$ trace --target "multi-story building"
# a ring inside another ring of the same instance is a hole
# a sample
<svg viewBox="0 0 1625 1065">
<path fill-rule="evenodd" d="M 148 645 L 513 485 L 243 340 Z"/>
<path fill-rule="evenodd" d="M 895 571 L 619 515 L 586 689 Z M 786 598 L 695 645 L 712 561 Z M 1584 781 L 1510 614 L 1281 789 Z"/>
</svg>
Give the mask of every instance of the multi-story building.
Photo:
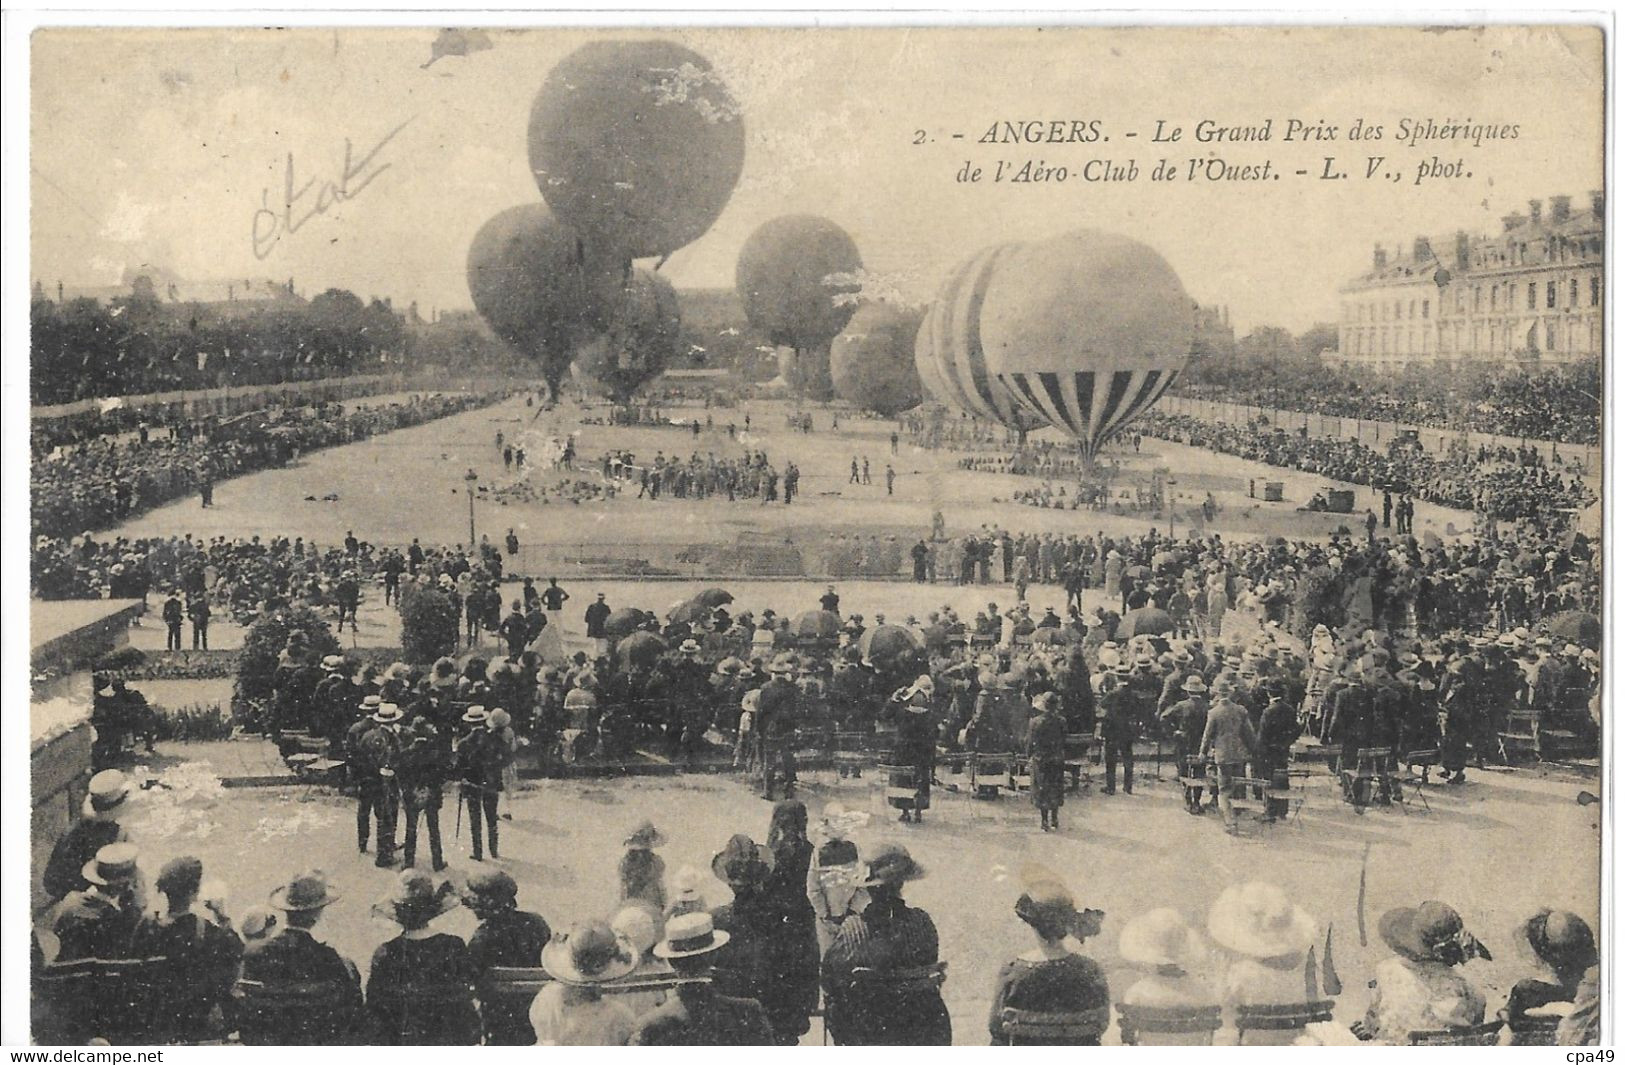
<svg viewBox="0 0 1625 1065">
<path fill-rule="evenodd" d="M 1327 356 L 1344 366 L 1392 372 L 1414 362 L 1487 361 L 1535 368 L 1601 357 L 1602 347 L 1604 197 L 1593 191 L 1589 211 L 1573 212 L 1570 196 L 1551 196 L 1548 211 L 1541 200 L 1530 201 L 1528 214 L 1506 214 L 1499 234 L 1474 238 L 1459 230 L 1449 242 L 1417 237 L 1409 250 L 1375 248 L 1371 270 L 1342 287 L 1338 351 Z"/>
</svg>

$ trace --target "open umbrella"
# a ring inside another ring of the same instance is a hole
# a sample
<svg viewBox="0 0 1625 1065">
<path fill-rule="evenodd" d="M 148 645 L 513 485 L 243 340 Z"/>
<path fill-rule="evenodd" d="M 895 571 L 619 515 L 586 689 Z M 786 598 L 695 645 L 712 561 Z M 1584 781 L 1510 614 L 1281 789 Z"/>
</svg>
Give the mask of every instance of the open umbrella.
<svg viewBox="0 0 1625 1065">
<path fill-rule="evenodd" d="M 1139 635 L 1162 635 L 1173 631 L 1175 627 L 1174 621 L 1166 611 L 1155 607 L 1142 607 L 1130 611 L 1122 619 L 1117 634 L 1119 639 Z"/>
<path fill-rule="evenodd" d="M 791 630 L 797 638 L 833 640 L 838 638 L 841 630 L 841 618 L 834 612 L 823 610 L 811 610 L 801 614 L 792 621 Z"/>
<path fill-rule="evenodd" d="M 667 621 L 674 623 L 686 623 L 691 624 L 709 617 L 714 608 L 702 602 L 699 598 L 695 597 L 680 603 L 673 607 L 667 614 Z"/>
<path fill-rule="evenodd" d="M 604 625 L 606 635 L 614 637 L 625 636 L 641 628 L 648 616 L 646 612 L 636 608 L 627 607 L 613 610 L 606 619 Z"/>
<path fill-rule="evenodd" d="M 1554 639 L 1561 638 L 1594 649 L 1600 649 L 1601 633 L 1601 622 L 1594 614 L 1581 610 L 1570 610 L 1555 616 L 1547 625 L 1547 630 Z"/>
<path fill-rule="evenodd" d="M 720 606 L 731 604 L 734 600 L 732 594 L 720 588 L 708 588 L 696 594 L 690 601 L 703 603 L 708 609 L 714 609 Z"/>
<path fill-rule="evenodd" d="M 882 625 L 866 630 L 860 638 L 858 646 L 863 657 L 879 668 L 910 653 L 923 650 L 923 644 L 920 638 L 909 629 L 893 625 Z"/>
<path fill-rule="evenodd" d="M 668 645 L 664 639 L 652 633 L 639 631 L 626 636 L 615 648 L 623 669 L 632 667 L 649 668 Z"/>
</svg>

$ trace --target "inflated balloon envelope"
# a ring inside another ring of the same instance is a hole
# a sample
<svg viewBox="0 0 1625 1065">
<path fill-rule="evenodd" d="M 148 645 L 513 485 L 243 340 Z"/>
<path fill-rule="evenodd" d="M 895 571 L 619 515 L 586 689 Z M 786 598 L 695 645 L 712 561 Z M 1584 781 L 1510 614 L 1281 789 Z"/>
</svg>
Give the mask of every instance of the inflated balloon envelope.
<svg viewBox="0 0 1625 1065">
<path fill-rule="evenodd" d="M 1007 386 L 1025 408 L 1072 434 L 1090 458 L 1109 437 L 1155 403 L 1173 383 L 1188 359 L 1195 328 L 1194 305 L 1174 271 L 1156 251 L 1128 237 L 1081 229 L 1044 242 L 1022 245 L 999 257 L 990 274 L 980 310 L 980 339 L 990 375 Z"/>
</svg>

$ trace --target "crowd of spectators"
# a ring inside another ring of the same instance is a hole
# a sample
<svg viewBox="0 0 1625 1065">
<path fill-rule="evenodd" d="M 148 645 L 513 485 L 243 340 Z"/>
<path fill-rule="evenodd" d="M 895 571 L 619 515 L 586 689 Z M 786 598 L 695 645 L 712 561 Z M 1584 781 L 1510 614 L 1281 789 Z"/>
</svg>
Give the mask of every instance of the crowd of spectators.
<svg viewBox="0 0 1625 1065">
<path fill-rule="evenodd" d="M 651 461 L 641 464 L 633 452 L 623 449 L 604 453 L 598 464 L 604 480 L 638 486 L 636 499 L 694 499 L 725 498 L 729 501 L 748 500 L 791 503 L 799 491 L 800 471 L 794 462 L 787 462 L 781 472 L 762 450 L 746 450 L 739 457 L 718 456 L 713 452 L 691 454 L 688 459 L 658 451 Z"/>
<path fill-rule="evenodd" d="M 59 538 L 111 526 L 159 505 L 204 489 L 218 480 L 284 465 L 310 450 L 340 445 L 398 429 L 420 424 L 498 401 L 506 392 L 417 395 L 405 401 L 374 405 L 330 404 L 266 411 L 223 421 L 209 420 L 165 437 L 126 439 L 115 432 L 56 449 L 50 457 L 35 459 L 30 468 L 33 536 Z"/>
<path fill-rule="evenodd" d="M 1356 441 L 1314 436 L 1264 426 L 1208 422 L 1186 415 L 1152 411 L 1142 416 L 1137 426 L 1144 434 L 1208 450 L 1236 455 L 1251 461 L 1308 472 L 1333 480 L 1407 493 L 1436 504 L 1480 513 L 1500 520 L 1551 516 L 1555 511 L 1588 508 L 1598 497 L 1579 474 L 1564 472 L 1559 461 L 1550 465 L 1534 448 L 1522 451 L 1457 448 L 1443 458 L 1413 447 L 1393 446 L 1386 453 Z"/>
<path fill-rule="evenodd" d="M 1223 401 L 1348 418 L 1471 431 L 1502 436 L 1594 446 L 1600 442 L 1602 418 L 1596 377 L 1563 372 L 1485 378 L 1459 398 L 1447 398 L 1441 391 L 1359 381 L 1320 382 L 1300 388 L 1285 381 L 1249 389 L 1227 387 L 1216 393 L 1207 387 L 1190 393 Z"/>
</svg>

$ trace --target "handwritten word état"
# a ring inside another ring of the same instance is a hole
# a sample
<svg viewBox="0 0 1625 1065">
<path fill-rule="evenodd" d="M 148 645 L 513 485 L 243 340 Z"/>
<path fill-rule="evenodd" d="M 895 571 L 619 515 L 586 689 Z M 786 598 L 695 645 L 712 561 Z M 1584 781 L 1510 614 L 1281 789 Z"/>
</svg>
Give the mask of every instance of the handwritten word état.
<svg viewBox="0 0 1625 1065">
<path fill-rule="evenodd" d="M 266 259 L 285 236 L 291 236 L 314 218 L 325 214 L 334 207 L 355 198 L 393 165 L 380 158 L 386 147 L 412 120 L 408 119 L 389 131 L 358 158 L 349 138 L 344 141 L 342 171 L 337 179 L 318 182 L 314 177 L 300 182 L 296 176 L 295 158 L 291 152 L 286 155 L 283 192 L 280 203 L 272 205 L 269 188 L 262 190 L 262 204 L 254 210 L 251 233 L 254 253 L 257 259 Z"/>
</svg>

